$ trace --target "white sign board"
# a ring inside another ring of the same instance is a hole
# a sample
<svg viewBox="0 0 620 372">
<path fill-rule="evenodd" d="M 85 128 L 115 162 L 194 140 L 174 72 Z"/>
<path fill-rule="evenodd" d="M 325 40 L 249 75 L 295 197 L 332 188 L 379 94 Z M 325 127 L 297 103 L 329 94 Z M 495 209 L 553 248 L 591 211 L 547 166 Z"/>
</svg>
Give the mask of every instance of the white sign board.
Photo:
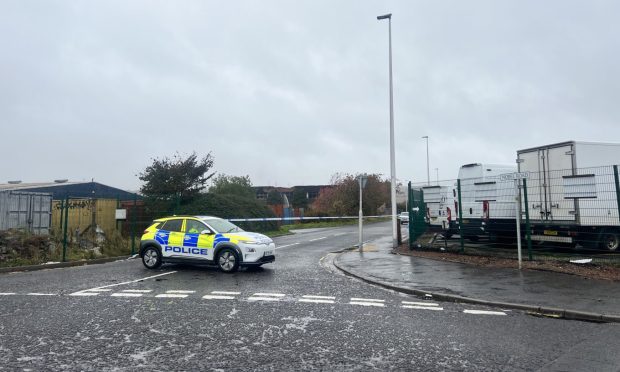
<svg viewBox="0 0 620 372">
<path fill-rule="evenodd" d="M 126 220 L 127 212 L 127 210 L 125 209 L 116 209 L 115 212 L 115 216 L 116 220 Z"/>
<path fill-rule="evenodd" d="M 504 181 L 511 180 L 515 180 L 520 179 L 529 178 L 529 172 L 516 172 L 512 173 L 509 173 L 500 175 L 500 180 Z"/>
</svg>

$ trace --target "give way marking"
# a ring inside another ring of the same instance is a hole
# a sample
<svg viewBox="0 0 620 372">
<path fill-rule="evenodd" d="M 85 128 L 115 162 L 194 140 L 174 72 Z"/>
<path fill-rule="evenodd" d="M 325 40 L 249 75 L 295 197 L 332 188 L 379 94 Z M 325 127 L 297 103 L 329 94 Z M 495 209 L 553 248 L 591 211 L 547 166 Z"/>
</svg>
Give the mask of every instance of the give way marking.
<svg viewBox="0 0 620 372">
<path fill-rule="evenodd" d="M 176 273 L 177 271 L 168 272 L 151 276 L 130 281 L 102 286 L 92 288 L 75 292 L 70 294 L 72 296 L 92 296 L 83 294 L 84 293 L 88 293 L 93 292 L 97 293 L 102 291 L 105 289 L 112 287 L 130 284 L 147 280 L 159 277 Z M 129 296 L 119 296 L 116 294 L 112 294 L 121 297 L 131 297 Z"/>
</svg>

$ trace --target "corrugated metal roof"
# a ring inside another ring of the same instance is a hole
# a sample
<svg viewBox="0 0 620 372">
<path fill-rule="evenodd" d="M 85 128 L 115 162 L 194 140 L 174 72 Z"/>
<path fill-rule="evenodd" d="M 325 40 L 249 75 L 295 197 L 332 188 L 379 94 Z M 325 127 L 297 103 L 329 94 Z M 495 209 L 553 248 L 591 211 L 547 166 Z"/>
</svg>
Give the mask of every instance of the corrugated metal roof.
<svg viewBox="0 0 620 372">
<path fill-rule="evenodd" d="M 33 188 L 48 187 L 62 186 L 79 184 L 90 183 L 88 182 L 66 182 L 62 183 L 48 182 L 44 182 L 42 183 L 34 183 L 4 184 L 0 184 L 0 190 L 17 190 Z"/>
<path fill-rule="evenodd" d="M 86 182 L 63 182 L 21 183 L 17 184 L 13 183 L 4 184 L 0 184 L 0 191 L 11 190 L 46 192 L 52 194 L 55 200 L 67 197 L 96 198 L 118 198 L 122 200 L 128 200 L 136 197 L 141 200 L 141 197 L 131 192 L 96 182 L 90 181 Z"/>
</svg>

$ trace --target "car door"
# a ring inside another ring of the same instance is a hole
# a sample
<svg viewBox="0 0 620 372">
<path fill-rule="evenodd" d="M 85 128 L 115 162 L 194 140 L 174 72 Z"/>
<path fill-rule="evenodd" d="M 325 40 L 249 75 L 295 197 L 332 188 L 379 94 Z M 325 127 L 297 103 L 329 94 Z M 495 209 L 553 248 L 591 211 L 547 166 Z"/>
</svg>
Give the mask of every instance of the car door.
<svg viewBox="0 0 620 372">
<path fill-rule="evenodd" d="M 186 219 L 185 224 L 185 230 L 183 246 L 183 254 L 189 258 L 196 259 L 213 259 L 213 249 L 214 235 L 210 229 L 205 224 L 198 220 L 192 219 Z"/>
<path fill-rule="evenodd" d="M 183 228 L 184 220 L 179 218 L 180 219 L 171 219 L 165 222 L 156 234 L 156 240 L 158 240 L 162 246 L 163 250 L 162 255 L 165 257 L 177 257 L 182 256 L 184 235 Z"/>
</svg>

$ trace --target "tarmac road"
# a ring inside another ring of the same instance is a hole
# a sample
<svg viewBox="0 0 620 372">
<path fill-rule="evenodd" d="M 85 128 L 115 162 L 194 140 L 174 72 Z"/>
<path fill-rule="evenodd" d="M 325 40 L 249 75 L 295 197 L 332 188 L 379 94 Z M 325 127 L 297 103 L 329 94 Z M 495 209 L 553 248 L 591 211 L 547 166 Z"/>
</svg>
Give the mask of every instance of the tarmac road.
<svg viewBox="0 0 620 372">
<path fill-rule="evenodd" d="M 435 302 L 382 289 L 342 275 L 330 263 L 334 252 L 357 244 L 357 227 L 313 230 L 277 238 L 277 261 L 258 270 L 224 274 L 213 268 L 167 265 L 156 271 L 146 270 L 138 259 L 106 264 L 0 275 L 0 370 L 314 370 L 578 370 L 619 371 L 620 361 L 617 352 L 620 327 L 616 324 L 601 324 L 533 317 L 519 311 L 504 311 L 472 305 Z M 389 222 L 366 226 L 365 238 L 370 240 L 390 234 Z"/>
</svg>

